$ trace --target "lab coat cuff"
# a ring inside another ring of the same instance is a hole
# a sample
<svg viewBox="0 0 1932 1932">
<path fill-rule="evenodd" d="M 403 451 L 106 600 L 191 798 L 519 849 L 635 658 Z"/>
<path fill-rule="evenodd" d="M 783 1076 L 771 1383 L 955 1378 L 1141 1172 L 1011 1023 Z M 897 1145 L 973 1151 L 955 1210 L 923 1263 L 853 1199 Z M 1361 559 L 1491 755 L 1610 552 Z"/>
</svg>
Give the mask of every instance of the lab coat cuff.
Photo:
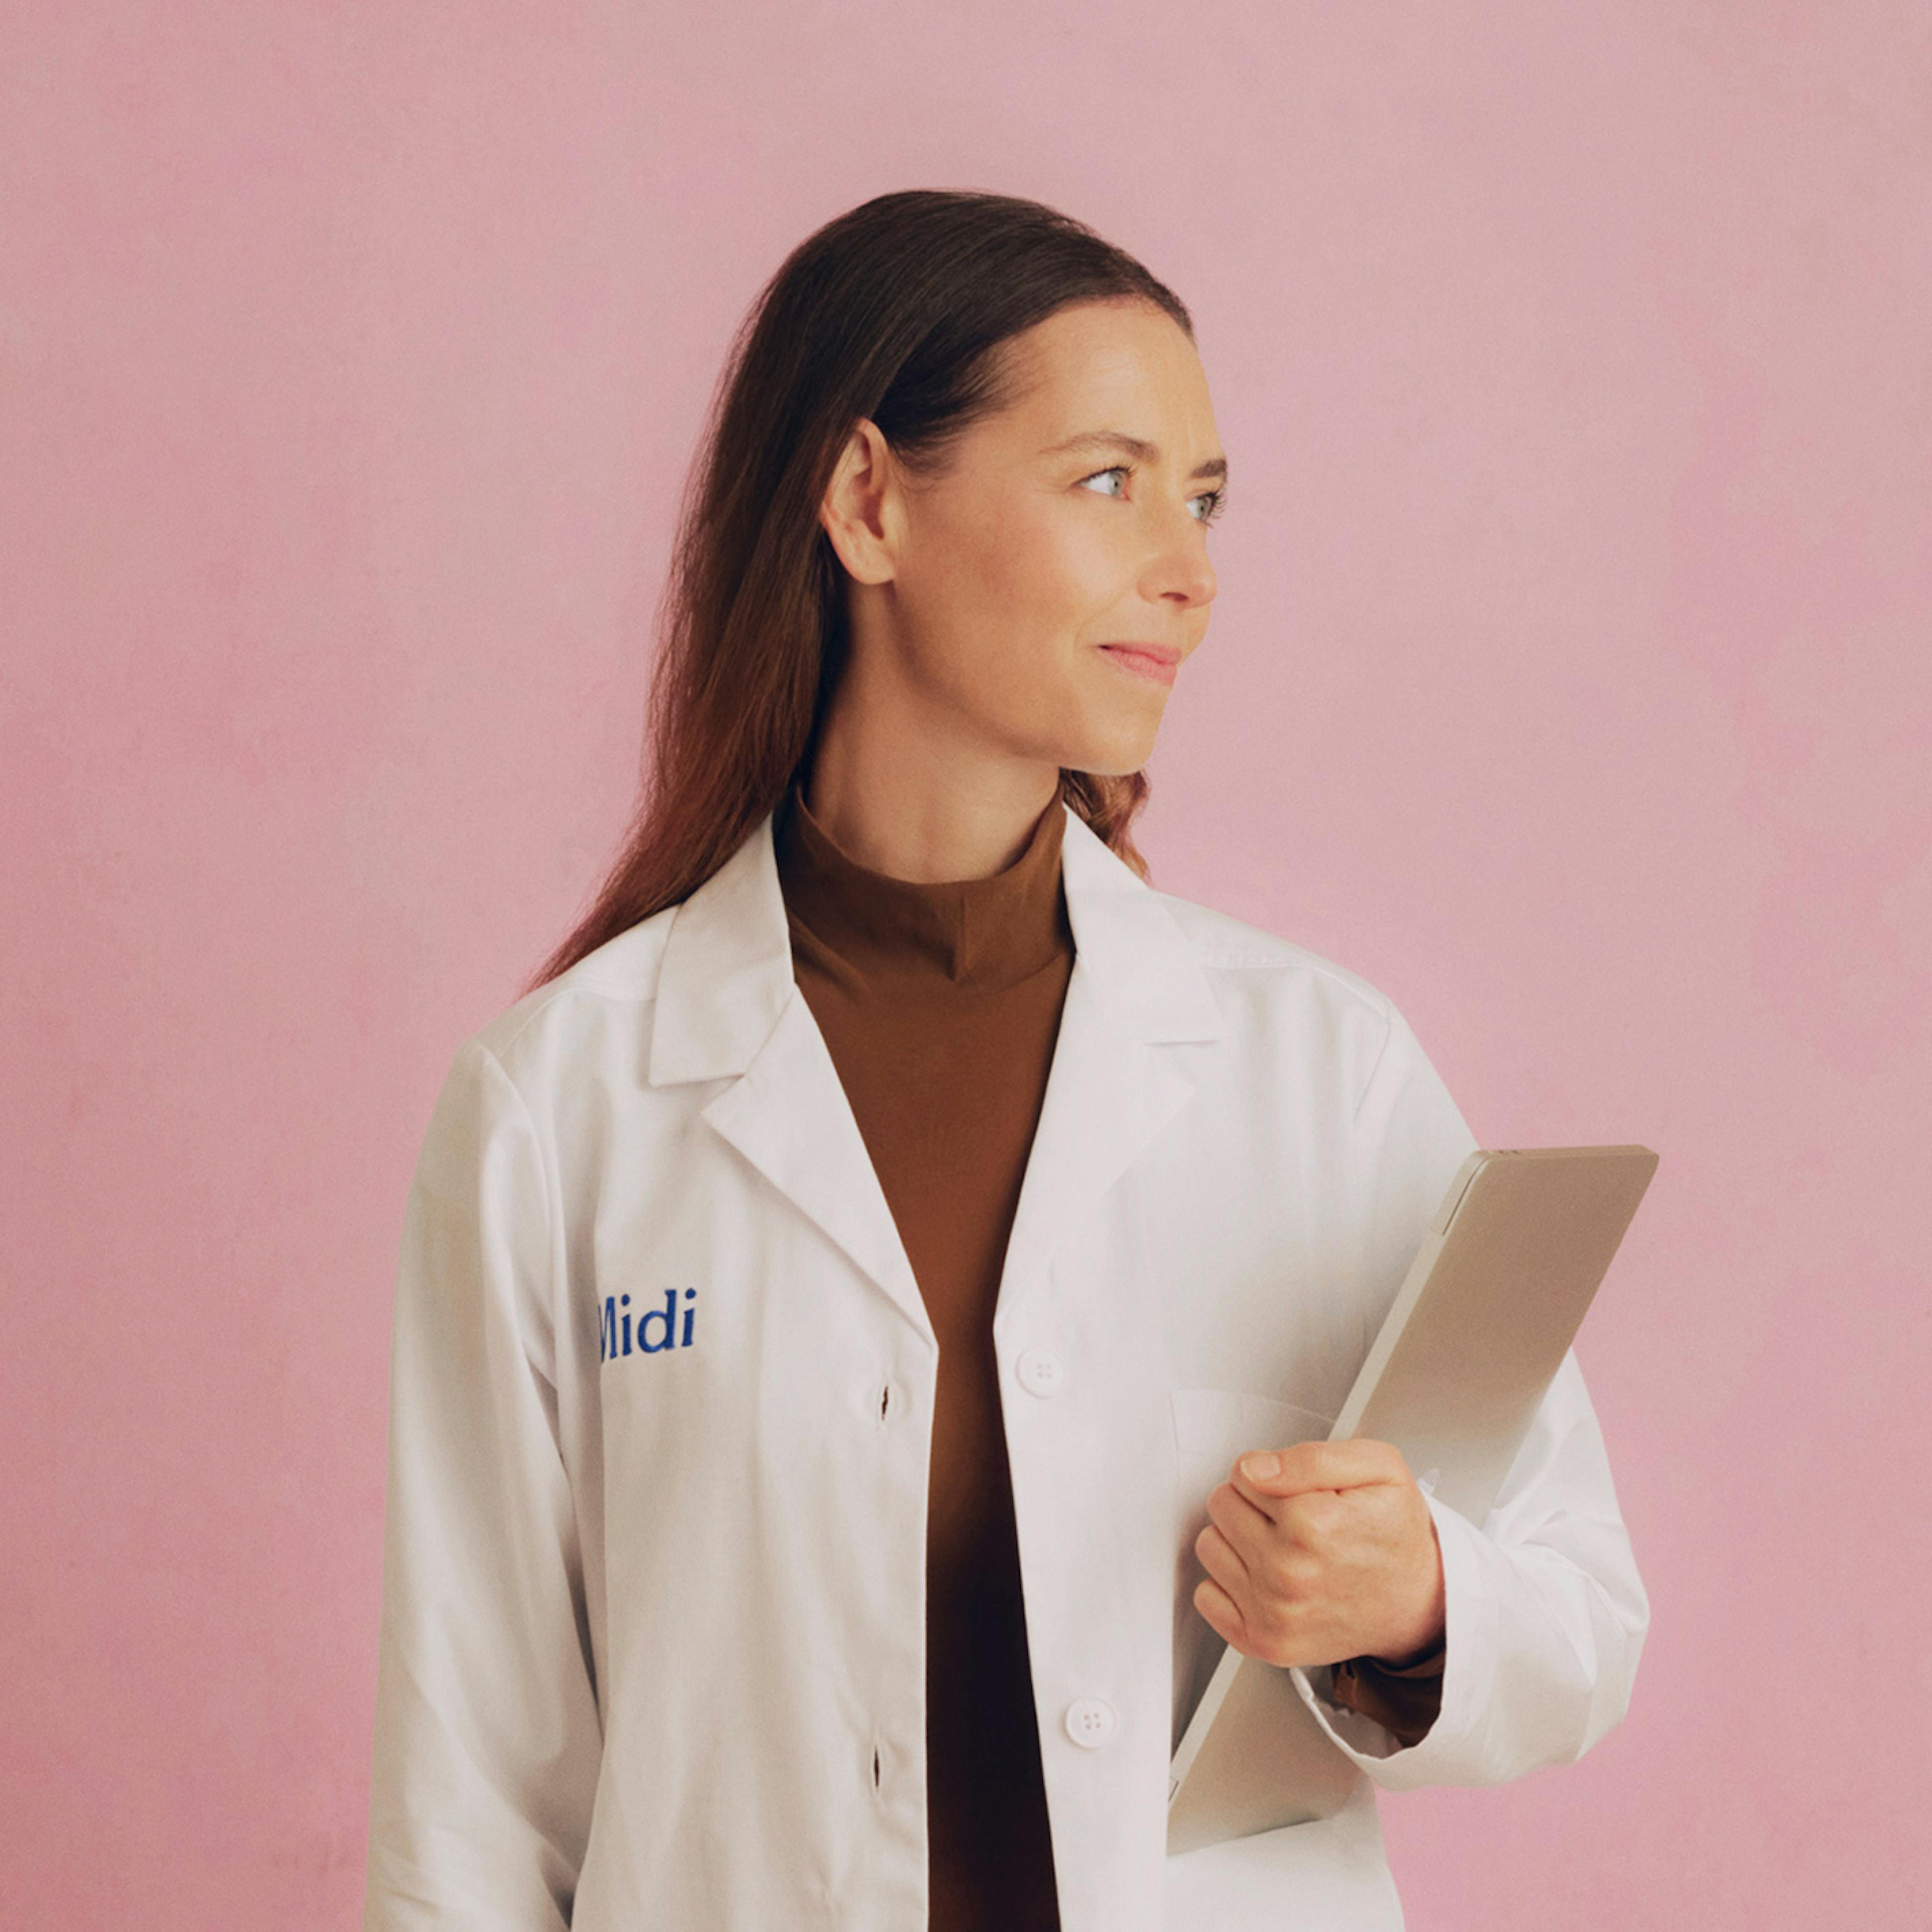
<svg viewBox="0 0 1932 1932">
<path fill-rule="evenodd" d="M 1497 1680 L 1499 1594 L 1492 1565 L 1501 1556 L 1468 1520 L 1431 1495 L 1426 1496 L 1442 1554 L 1444 1574 L 1445 1652 L 1440 1708 L 1428 1732 L 1406 1748 L 1377 1720 L 1336 1702 L 1332 1697 L 1332 1666 L 1296 1667 L 1289 1672 L 1298 1691 L 1330 1738 L 1373 1783 L 1384 1789 L 1402 1790 L 1432 1784 L 1470 1781 L 1466 1769 Z"/>
</svg>

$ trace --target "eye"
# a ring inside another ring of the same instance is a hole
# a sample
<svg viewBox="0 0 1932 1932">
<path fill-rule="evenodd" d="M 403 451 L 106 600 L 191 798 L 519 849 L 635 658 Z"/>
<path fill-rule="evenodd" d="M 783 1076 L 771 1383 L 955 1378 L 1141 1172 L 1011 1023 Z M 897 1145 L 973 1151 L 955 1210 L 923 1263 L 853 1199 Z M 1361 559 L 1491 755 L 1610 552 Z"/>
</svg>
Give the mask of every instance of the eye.
<svg viewBox="0 0 1932 1932">
<path fill-rule="evenodd" d="M 1189 500 L 1192 503 L 1203 506 L 1196 512 L 1196 520 L 1204 524 L 1211 524 L 1220 516 L 1226 506 L 1226 490 L 1221 488 L 1204 492 Z M 1124 483 L 1132 470 L 1133 465 L 1123 464 L 1097 472 L 1081 480 L 1079 487 L 1084 488 L 1106 478 L 1118 478 Z M 1097 491 L 1100 494 L 1118 496 L 1118 491 Z"/>
</svg>

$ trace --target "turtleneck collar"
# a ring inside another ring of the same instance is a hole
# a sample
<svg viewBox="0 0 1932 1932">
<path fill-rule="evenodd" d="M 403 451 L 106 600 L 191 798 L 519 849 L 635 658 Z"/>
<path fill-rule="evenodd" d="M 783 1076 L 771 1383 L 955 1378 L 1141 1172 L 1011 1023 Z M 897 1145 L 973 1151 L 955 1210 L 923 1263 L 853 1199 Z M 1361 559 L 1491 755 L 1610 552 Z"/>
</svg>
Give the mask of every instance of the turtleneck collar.
<svg viewBox="0 0 1932 1932">
<path fill-rule="evenodd" d="M 863 979 L 997 990 L 1025 979 L 1074 950 L 1060 873 L 1064 808 L 1058 796 L 1040 816 L 1020 856 L 1002 872 L 986 878 L 933 883 L 902 880 L 865 868 L 848 855 L 809 812 L 795 786 L 778 810 L 773 832 L 775 854 L 796 950 L 802 940 L 828 970 L 835 961 Z"/>
</svg>

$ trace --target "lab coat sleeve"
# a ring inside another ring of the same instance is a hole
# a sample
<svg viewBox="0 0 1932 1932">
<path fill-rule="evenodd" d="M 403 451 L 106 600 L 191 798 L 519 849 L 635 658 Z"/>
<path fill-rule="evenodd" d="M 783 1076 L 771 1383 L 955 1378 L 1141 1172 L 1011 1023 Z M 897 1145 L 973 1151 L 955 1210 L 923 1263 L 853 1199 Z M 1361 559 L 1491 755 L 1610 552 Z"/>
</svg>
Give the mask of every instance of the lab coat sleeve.
<svg viewBox="0 0 1932 1932">
<path fill-rule="evenodd" d="M 1334 1702 L 1327 1667 L 1292 1671 L 1298 1690 L 1330 1734 L 1374 1784 L 1384 1789 L 1503 1782 L 1544 1764 L 1576 1760 L 1621 1719 L 1628 1706 L 1650 1612 L 1622 1521 L 1598 1421 L 1573 1352 L 1565 1356 L 1492 1508 L 1479 1525 L 1430 1496 L 1444 1571 L 1446 1652 L 1440 1710 L 1425 1735 L 1406 1748 L 1373 1719 Z M 1478 1144 L 1400 1014 L 1392 1012 L 1388 1038 L 1355 1114 L 1355 1127 L 1374 1178 L 1364 1249 L 1364 1278 L 1372 1285 L 1372 1336 L 1456 1170 Z"/>
<path fill-rule="evenodd" d="M 364 1932 L 462 1925 L 470 1932 L 549 1932 L 568 1924 L 600 1762 L 601 1736 L 571 1488 L 559 1446 L 554 1344 L 556 1228 L 538 1139 L 529 1111 L 499 1061 L 475 1040 L 458 1051 L 434 1109 L 408 1197 L 394 1312 L 386 1517 Z"/>
</svg>

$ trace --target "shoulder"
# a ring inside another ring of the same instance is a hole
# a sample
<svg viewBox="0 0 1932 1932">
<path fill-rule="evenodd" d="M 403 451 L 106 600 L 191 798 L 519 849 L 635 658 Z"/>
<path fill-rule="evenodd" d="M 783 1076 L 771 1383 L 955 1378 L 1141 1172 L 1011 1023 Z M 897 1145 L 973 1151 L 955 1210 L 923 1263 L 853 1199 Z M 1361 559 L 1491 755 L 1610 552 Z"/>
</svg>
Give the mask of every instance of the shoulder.
<svg viewBox="0 0 1932 1932">
<path fill-rule="evenodd" d="M 1208 907 L 1150 887 L 1147 892 L 1209 992 L 1223 1030 L 1220 1051 L 1233 1078 L 1275 1100 L 1288 1096 L 1298 1105 L 1318 1094 L 1331 1094 L 1338 1106 L 1357 1105 L 1406 1026 L 1392 1000 L 1366 976 L 1302 944 Z"/>
<path fill-rule="evenodd" d="M 1318 1057 L 1352 1069 L 1376 1060 L 1399 1019 L 1391 1001 L 1364 976 L 1299 943 L 1153 885 L 1132 870 L 1069 808 L 1065 873 L 1078 948 L 1091 948 L 1099 975 L 1140 987 L 1148 1000 L 1172 1006 L 1176 1025 L 1204 1027 L 1198 1036 L 1176 1033 L 1166 1037 L 1224 1038 L 1223 1052 L 1286 1072 Z"/>
<path fill-rule="evenodd" d="M 1264 998 L 1311 999 L 1354 1010 L 1378 1026 L 1385 1026 L 1396 1015 L 1390 999 L 1364 976 L 1301 944 L 1202 904 L 1150 888 L 1150 895 L 1179 928 L 1197 965 L 1232 990 L 1238 987 Z"/>
<path fill-rule="evenodd" d="M 586 1064 L 621 1064 L 648 1040 L 649 1016 L 657 993 L 667 935 L 677 907 L 673 905 L 617 934 L 554 979 L 530 991 L 494 1016 L 460 1045 L 456 1058 L 500 1072 L 529 1102 L 553 1086 L 561 1075 Z"/>
<path fill-rule="evenodd" d="M 1292 1093 L 1316 1090 L 1326 1079 L 1348 1098 L 1351 1114 L 1373 1126 L 1385 1111 L 1408 1109 L 1439 1148 L 1454 1154 L 1450 1172 L 1476 1143 L 1417 1034 L 1395 1000 L 1363 975 L 1303 946 L 1203 906 L 1166 894 L 1153 894 L 1186 940 L 1228 1024 L 1233 1055 L 1245 1068 L 1269 1068 Z M 1371 1107 L 1372 1091 L 1384 1097 Z"/>
</svg>

